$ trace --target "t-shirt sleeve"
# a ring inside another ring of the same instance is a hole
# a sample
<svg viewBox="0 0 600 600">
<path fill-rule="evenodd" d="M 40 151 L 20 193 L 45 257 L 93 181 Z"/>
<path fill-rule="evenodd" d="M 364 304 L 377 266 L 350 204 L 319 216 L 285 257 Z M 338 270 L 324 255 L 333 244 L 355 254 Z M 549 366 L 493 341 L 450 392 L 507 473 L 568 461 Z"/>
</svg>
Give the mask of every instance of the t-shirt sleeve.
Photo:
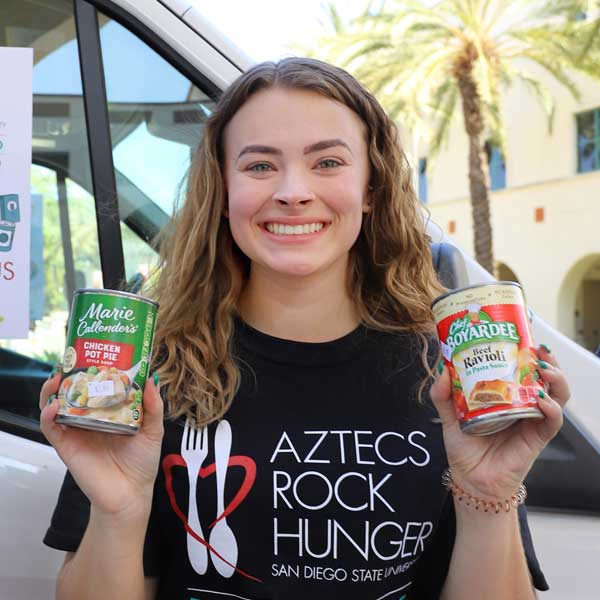
<svg viewBox="0 0 600 600">
<path fill-rule="evenodd" d="M 549 590 L 549 586 L 541 569 L 535 552 L 527 518 L 527 510 L 525 505 L 521 505 L 518 510 L 521 535 L 528 566 L 535 586 L 538 590 L 543 591 Z"/>
<path fill-rule="evenodd" d="M 71 474 L 67 470 L 51 520 L 50 525 L 43 539 L 43 543 L 52 548 L 68 552 L 76 552 L 83 537 L 89 521 L 90 507 L 89 500 L 78 486 Z M 158 568 L 160 563 L 160 546 L 158 532 L 158 526 L 155 517 L 154 501 L 146 535 L 143 558 L 145 575 L 155 577 L 159 574 Z"/>
<path fill-rule="evenodd" d="M 412 588 L 412 598 L 420 600 L 438 600 L 447 576 L 453 549 L 456 531 L 454 507 L 452 497 L 448 495 L 441 518 L 435 533 L 433 542 L 424 553 L 417 564 L 417 572 Z M 518 511 L 521 535 L 527 563 L 534 586 L 541 591 L 547 591 L 549 588 L 536 556 L 527 519 L 527 512 L 525 506 L 520 505 Z"/>
<path fill-rule="evenodd" d="M 50 525 L 43 540 L 44 544 L 56 549 L 74 553 L 78 548 L 89 521 L 90 503 L 88 499 L 78 486 L 69 471 L 67 470 L 51 520 Z"/>
</svg>

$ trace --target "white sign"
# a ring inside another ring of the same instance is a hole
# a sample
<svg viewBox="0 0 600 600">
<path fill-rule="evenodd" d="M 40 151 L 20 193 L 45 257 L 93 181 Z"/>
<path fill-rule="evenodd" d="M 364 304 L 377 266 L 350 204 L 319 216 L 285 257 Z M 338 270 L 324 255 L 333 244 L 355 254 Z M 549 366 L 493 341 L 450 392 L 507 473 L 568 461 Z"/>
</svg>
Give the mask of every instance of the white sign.
<svg viewBox="0 0 600 600">
<path fill-rule="evenodd" d="M 33 50 L 29 48 L 12 48 L 0 47 L 0 79 L 2 91 L 0 95 L 0 339 L 15 338 L 27 338 L 29 329 L 30 247 L 30 175 L 32 155 L 32 98 Z"/>
</svg>

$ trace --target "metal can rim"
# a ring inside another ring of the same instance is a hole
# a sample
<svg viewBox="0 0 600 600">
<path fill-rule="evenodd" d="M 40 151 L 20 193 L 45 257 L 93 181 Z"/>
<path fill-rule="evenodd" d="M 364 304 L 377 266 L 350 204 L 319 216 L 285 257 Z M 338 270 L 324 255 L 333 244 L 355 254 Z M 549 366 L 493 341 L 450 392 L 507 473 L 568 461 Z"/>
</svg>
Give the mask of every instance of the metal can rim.
<svg viewBox="0 0 600 600">
<path fill-rule="evenodd" d="M 73 426 L 93 431 L 98 431 L 107 433 L 126 434 L 132 435 L 137 433 L 141 427 L 139 424 L 135 425 L 128 425 L 123 423 L 106 421 L 102 419 L 83 417 L 72 415 L 58 414 L 56 420 L 57 423 Z"/>
<path fill-rule="evenodd" d="M 435 304 L 448 297 L 454 294 L 463 292 L 467 290 L 472 289 L 489 286 L 504 285 L 512 285 L 518 287 L 523 293 L 523 287 L 519 283 L 510 281 L 497 281 L 493 282 L 489 282 L 480 284 L 475 284 L 451 290 L 435 298 L 430 305 L 432 309 Z"/>
<path fill-rule="evenodd" d="M 466 420 L 460 422 L 461 431 L 472 434 L 471 430 L 480 425 L 491 424 L 497 424 L 509 421 L 509 426 L 519 420 L 527 418 L 543 418 L 544 416 L 540 409 L 534 406 L 522 407 L 516 407 L 481 414 Z M 474 435 L 486 435 L 489 433 L 495 433 L 500 430 L 490 432 L 476 433 Z"/>
<path fill-rule="evenodd" d="M 73 297 L 79 294 L 83 295 L 92 293 L 113 295 L 120 296 L 141 301 L 155 306 L 157 308 L 159 307 L 159 303 L 156 301 L 141 295 L 135 294 L 128 292 L 118 290 L 114 290 L 101 288 L 81 288 L 74 291 Z"/>
</svg>

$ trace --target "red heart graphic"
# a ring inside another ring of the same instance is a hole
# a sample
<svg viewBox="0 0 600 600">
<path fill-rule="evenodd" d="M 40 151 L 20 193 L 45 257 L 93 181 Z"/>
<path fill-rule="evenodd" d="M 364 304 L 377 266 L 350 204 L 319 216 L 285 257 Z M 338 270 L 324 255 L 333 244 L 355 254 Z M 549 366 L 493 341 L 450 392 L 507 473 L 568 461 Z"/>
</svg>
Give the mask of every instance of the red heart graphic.
<svg viewBox="0 0 600 600">
<path fill-rule="evenodd" d="M 237 568 L 225 559 L 188 525 L 187 518 L 178 506 L 172 484 L 172 468 L 176 466 L 187 468 L 187 464 L 181 455 L 171 454 L 164 457 L 162 463 L 165 480 L 166 489 L 172 509 L 182 522 L 186 531 L 199 542 L 230 566 L 234 568 L 237 573 L 249 579 L 262 583 L 261 580 Z M 225 508 L 222 514 L 209 525 L 209 530 L 220 520 L 230 515 L 242 503 L 253 486 L 256 476 L 256 464 L 249 456 L 235 455 L 229 458 L 228 467 L 237 466 L 243 467 L 245 472 L 244 480 L 237 493 Z M 199 469 L 199 477 L 204 478 L 215 473 L 217 464 L 212 463 L 208 466 Z"/>
</svg>

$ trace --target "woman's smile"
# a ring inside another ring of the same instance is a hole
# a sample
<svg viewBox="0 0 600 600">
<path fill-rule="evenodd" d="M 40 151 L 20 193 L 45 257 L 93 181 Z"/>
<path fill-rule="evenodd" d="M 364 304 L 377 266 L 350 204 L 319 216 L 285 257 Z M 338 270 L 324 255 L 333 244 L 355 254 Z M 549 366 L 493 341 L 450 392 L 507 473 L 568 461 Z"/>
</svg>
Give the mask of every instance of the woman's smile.
<svg viewBox="0 0 600 600">
<path fill-rule="evenodd" d="M 288 219 L 283 219 L 264 222 L 260 226 L 261 230 L 271 239 L 280 242 L 296 242 L 309 241 L 321 237 L 320 234 L 324 234 L 331 226 L 331 222 L 315 219 L 307 219 L 291 221 Z"/>
</svg>

